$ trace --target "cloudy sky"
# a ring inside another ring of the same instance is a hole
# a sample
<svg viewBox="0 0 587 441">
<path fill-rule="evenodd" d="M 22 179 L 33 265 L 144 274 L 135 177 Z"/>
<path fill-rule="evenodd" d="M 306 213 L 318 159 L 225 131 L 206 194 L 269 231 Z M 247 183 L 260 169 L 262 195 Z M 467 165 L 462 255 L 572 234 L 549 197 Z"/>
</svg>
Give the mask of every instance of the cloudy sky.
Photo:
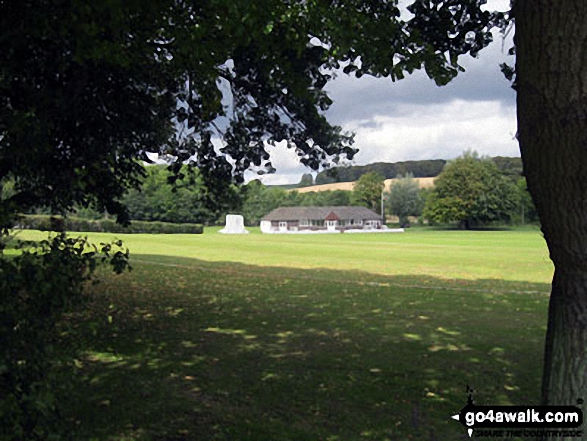
<svg viewBox="0 0 587 441">
<path fill-rule="evenodd" d="M 481 154 L 492 156 L 520 156 L 516 136 L 515 93 L 500 71 L 499 64 L 505 61 L 513 64 L 513 58 L 506 55 L 511 43 L 511 36 L 505 40 L 496 31 L 493 43 L 482 51 L 477 58 L 461 57 L 460 63 L 467 70 L 446 86 L 440 88 L 421 71 L 398 82 L 366 76 L 358 79 L 341 74 L 326 87 L 334 102 L 326 115 L 330 122 L 355 133 L 355 147 L 360 149 L 352 163 L 358 165 L 381 161 L 386 162 L 440 158 L 450 159 L 460 155 L 464 150 L 471 149 Z M 283 148 L 276 148 L 272 153 L 272 162 L 277 171 L 274 175 L 262 176 L 262 181 L 267 184 L 298 183 L 302 174 L 311 171 L 298 163 L 294 152 Z M 506 11 L 510 0 L 496 0 L 488 3 L 488 8 Z"/>
</svg>

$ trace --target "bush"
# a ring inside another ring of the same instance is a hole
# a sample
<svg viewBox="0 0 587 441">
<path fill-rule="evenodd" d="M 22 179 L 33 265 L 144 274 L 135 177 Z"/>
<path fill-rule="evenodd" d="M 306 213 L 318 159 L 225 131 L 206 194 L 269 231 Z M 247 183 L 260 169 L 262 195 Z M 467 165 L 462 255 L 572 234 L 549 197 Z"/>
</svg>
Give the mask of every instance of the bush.
<svg viewBox="0 0 587 441">
<path fill-rule="evenodd" d="M 69 217 L 65 218 L 46 215 L 23 215 L 19 220 L 17 227 L 23 229 L 35 229 L 43 231 L 52 231 L 91 232 L 124 233 L 169 234 L 203 234 L 203 226 L 196 224 L 178 224 L 162 222 L 133 221 L 128 227 L 124 227 L 112 220 L 108 219 L 92 220 Z"/>
<path fill-rule="evenodd" d="M 99 262 L 109 261 L 118 274 L 128 267 L 128 253 L 116 248 L 123 244 L 103 244 L 99 247 L 90 244 L 83 238 L 69 238 L 63 233 L 37 244 L 21 242 L 17 246 L 23 250 L 21 254 L 10 259 L 0 255 L 0 346 L 3 350 L 0 354 L 0 440 L 25 440 L 68 439 L 67 428 L 60 417 L 54 391 L 67 385 L 62 376 L 57 376 L 57 368 L 71 362 L 75 356 L 75 348 L 65 347 L 59 339 L 57 325 L 65 312 L 81 302 L 84 284 L 90 279 Z"/>
</svg>

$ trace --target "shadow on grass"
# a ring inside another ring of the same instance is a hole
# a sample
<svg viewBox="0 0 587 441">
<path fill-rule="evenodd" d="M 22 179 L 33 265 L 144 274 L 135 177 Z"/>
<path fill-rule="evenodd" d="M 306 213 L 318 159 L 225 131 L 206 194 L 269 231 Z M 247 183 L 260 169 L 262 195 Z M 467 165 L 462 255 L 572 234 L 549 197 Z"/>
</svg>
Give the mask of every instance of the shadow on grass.
<svg viewBox="0 0 587 441">
<path fill-rule="evenodd" d="M 118 277 L 105 274 L 101 283 L 91 288 L 91 300 L 86 309 L 69 318 L 67 329 L 87 350 L 78 364 L 75 390 L 63 400 L 63 414 L 75 428 L 77 439 L 114 440 L 339 440 L 390 439 L 453 440 L 468 439 L 462 426 L 449 418 L 466 404 L 466 385 L 476 388 L 478 404 L 537 404 L 546 314 L 548 286 L 523 282 L 446 280 L 428 277 L 374 275 L 361 272 L 277 268 L 142 255 L 134 257 L 134 272 Z"/>
</svg>

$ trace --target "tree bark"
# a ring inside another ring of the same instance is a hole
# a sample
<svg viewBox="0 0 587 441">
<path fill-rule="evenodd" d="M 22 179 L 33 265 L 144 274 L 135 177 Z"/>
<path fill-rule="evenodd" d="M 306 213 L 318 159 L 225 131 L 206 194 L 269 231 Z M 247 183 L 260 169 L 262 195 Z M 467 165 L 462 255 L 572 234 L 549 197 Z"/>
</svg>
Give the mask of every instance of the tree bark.
<svg viewBox="0 0 587 441">
<path fill-rule="evenodd" d="M 542 395 L 543 404 L 556 405 L 574 405 L 579 398 L 587 400 L 587 0 L 516 0 L 513 5 L 516 24 L 515 40 L 517 53 L 516 70 L 518 126 L 518 138 L 529 190 L 538 211 L 543 231 L 555 269 L 551 293 L 545 350 Z M 583 439 L 587 439 L 587 431 L 584 427 Z"/>
</svg>

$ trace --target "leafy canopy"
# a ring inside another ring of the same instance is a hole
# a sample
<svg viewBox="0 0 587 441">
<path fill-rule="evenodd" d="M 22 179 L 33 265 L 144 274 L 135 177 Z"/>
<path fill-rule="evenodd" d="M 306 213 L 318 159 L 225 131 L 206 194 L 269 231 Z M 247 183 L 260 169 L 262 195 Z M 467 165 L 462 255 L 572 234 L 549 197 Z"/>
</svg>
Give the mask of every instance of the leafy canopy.
<svg viewBox="0 0 587 441">
<path fill-rule="evenodd" d="M 360 177 L 358 181 L 354 185 L 351 198 L 351 202 L 355 205 L 362 205 L 378 213 L 381 211 L 381 205 L 382 193 L 384 189 L 384 177 L 378 173 L 374 172 L 369 172 Z"/>
<path fill-rule="evenodd" d="M 239 189 L 234 186 L 227 187 L 224 193 L 224 197 L 219 201 L 208 201 L 209 193 L 208 188 L 203 184 L 201 176 L 196 170 L 192 182 L 188 185 L 174 186 L 167 181 L 168 173 L 163 165 L 146 167 L 146 176 L 141 185 L 140 189 L 131 189 L 121 200 L 127 208 L 131 219 L 145 221 L 159 221 L 177 223 L 195 223 L 210 224 L 215 222 L 229 212 L 240 209 L 241 198 L 239 193 Z"/>
<path fill-rule="evenodd" d="M 409 225 L 408 216 L 418 216 L 422 213 L 423 205 L 424 204 L 418 182 L 414 180 L 412 175 L 408 175 L 397 180 L 391 187 L 386 199 L 388 204 L 387 211 L 398 216 L 401 226 Z"/>
<path fill-rule="evenodd" d="M 511 216 L 517 205 L 518 192 L 516 186 L 506 177 L 499 170 L 491 159 L 479 157 L 476 153 L 469 151 L 446 165 L 443 171 L 435 181 L 435 185 L 426 201 L 425 216 L 433 222 L 447 222 L 456 221 L 464 228 L 470 228 L 471 224 L 507 219 Z"/>
</svg>

